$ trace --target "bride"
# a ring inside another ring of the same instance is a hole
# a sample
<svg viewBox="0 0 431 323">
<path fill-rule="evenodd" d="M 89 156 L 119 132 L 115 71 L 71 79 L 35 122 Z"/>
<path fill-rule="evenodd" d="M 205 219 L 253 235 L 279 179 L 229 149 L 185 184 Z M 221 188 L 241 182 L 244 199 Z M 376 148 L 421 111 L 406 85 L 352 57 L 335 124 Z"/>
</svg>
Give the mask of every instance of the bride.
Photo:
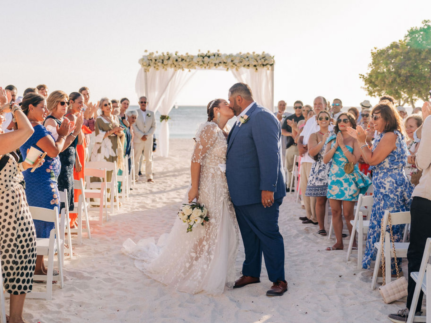
<svg viewBox="0 0 431 323">
<path fill-rule="evenodd" d="M 227 137 L 226 124 L 234 115 L 227 101 L 223 99 L 216 99 L 209 103 L 207 109 L 208 121 L 201 125 L 196 135 L 196 141 L 191 163 L 191 176 L 192 186 L 188 193 L 188 203 L 195 199 L 208 210 L 209 222 L 202 226 L 195 225 L 192 232 L 187 233 L 187 226 L 177 216 L 173 227 L 168 237 L 162 236 L 156 245 L 153 238 L 141 240 L 137 245 L 129 238 L 123 245 L 123 252 L 136 260 L 134 265 L 150 277 L 179 291 L 193 294 L 203 292 L 210 294 L 222 294 L 225 286 L 233 286 L 235 275 L 235 263 L 238 244 L 238 226 L 233 206 L 230 199 L 225 173 L 227 144 Z"/>
</svg>

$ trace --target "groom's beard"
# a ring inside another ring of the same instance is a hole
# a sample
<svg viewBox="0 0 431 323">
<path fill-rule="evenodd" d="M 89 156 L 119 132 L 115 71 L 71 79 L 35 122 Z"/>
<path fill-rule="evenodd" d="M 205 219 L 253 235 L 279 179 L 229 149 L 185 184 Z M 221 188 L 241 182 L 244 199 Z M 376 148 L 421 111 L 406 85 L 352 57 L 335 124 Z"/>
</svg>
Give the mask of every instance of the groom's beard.
<svg viewBox="0 0 431 323">
<path fill-rule="evenodd" d="M 241 113 L 241 109 L 242 110 L 240 106 L 236 104 L 233 104 L 235 105 L 231 108 L 233 111 L 235 116 L 237 116 Z"/>
</svg>

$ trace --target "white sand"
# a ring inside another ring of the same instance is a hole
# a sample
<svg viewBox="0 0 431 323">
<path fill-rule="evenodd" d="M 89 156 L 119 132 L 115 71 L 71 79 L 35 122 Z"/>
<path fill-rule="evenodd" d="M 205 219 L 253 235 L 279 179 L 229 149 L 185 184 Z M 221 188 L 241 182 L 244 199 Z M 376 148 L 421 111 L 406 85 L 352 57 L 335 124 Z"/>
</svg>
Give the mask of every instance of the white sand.
<svg viewBox="0 0 431 323">
<path fill-rule="evenodd" d="M 370 291 L 371 272 L 356 269 L 356 257 L 348 265 L 345 260 L 346 251 L 325 251 L 333 242 L 316 234 L 318 227 L 311 225 L 303 225 L 298 219 L 304 212 L 291 196 L 286 197 L 281 209 L 280 226 L 285 242 L 286 258 L 286 277 L 290 290 L 281 298 L 267 298 L 264 293 L 272 285 L 268 280 L 266 270 L 262 270 L 261 283 L 234 290 L 226 290 L 223 295 L 215 297 L 202 294 L 190 295 L 174 291 L 163 285 L 148 278 L 133 265 L 133 260 L 121 253 L 121 245 L 128 237 L 137 242 L 140 238 L 159 237 L 162 233 L 169 232 L 189 183 L 189 161 L 193 144 L 192 140 L 176 139 L 171 141 L 171 157 L 164 159 L 156 156 L 154 162 L 155 184 L 139 183 L 132 192 L 131 199 L 103 226 L 92 225 L 93 240 L 84 239 L 83 245 L 75 245 L 76 260 L 65 262 L 65 287 L 61 289 L 55 285 L 52 301 L 28 299 L 25 306 L 25 319 L 32 322 L 240 322 L 387 322 L 387 314 L 395 312 L 404 306 L 403 302 L 390 305 L 384 304 L 377 290 Z M 244 255 L 242 244 L 236 267 L 239 278 Z"/>
</svg>

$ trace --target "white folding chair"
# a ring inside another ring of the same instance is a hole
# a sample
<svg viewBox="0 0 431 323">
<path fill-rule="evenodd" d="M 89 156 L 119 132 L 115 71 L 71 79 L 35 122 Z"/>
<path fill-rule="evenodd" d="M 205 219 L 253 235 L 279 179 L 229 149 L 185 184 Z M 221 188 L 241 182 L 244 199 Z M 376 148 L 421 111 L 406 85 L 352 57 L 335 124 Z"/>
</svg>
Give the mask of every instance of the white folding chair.
<svg viewBox="0 0 431 323">
<path fill-rule="evenodd" d="M 296 202 L 299 202 L 300 200 L 300 167 L 301 157 L 296 156 L 294 157 L 298 157 L 295 161 L 296 172 L 295 181 L 296 187 L 295 185 L 296 191 L 295 190 L 296 197 Z"/>
<path fill-rule="evenodd" d="M 431 323 L 431 297 L 430 297 L 426 297 L 426 321 L 423 321 L 423 316 L 415 316 L 415 310 L 417 306 L 419 295 L 422 290 L 426 296 L 427 296 L 427 291 L 431 289 L 431 264 L 430 266 L 429 261 L 431 254 L 431 238 L 428 238 L 426 243 L 424 252 L 419 272 L 412 272 L 411 275 L 412 279 L 416 282 L 416 285 L 411 304 L 408 318 L 407 322 L 409 323 L 422 321 L 423 322 Z"/>
<path fill-rule="evenodd" d="M 107 183 L 105 177 L 106 188 L 110 190 L 110 199 L 111 213 L 114 213 L 114 204 L 116 204 L 117 211 L 118 209 L 119 211 L 118 184 L 117 176 L 118 171 L 117 166 L 115 162 L 100 161 L 98 162 L 90 162 L 85 165 L 86 168 L 93 169 L 101 169 L 107 171 L 105 172 L 112 171 L 111 181 Z M 94 182 L 86 181 L 87 188 L 95 188 L 100 189 L 101 185 L 101 182 Z"/>
<path fill-rule="evenodd" d="M 391 282 L 391 258 L 394 257 L 392 245 L 389 232 L 386 231 L 384 245 L 382 243 L 383 236 L 380 237 L 380 241 L 375 243 L 374 246 L 378 250 L 376 259 L 371 288 L 374 289 L 377 283 L 378 275 L 382 253 L 383 252 L 385 257 L 386 269 L 386 273 L 381 273 L 386 276 L 386 283 Z M 408 224 L 411 222 L 411 217 L 410 212 L 405 212 L 391 213 L 387 210 L 386 210 L 381 224 L 385 229 L 388 225 L 389 213 L 391 216 L 391 226 L 397 225 Z M 395 242 L 395 246 L 396 254 L 397 258 L 406 258 L 409 245 L 409 243 L 401 242 Z"/>
<path fill-rule="evenodd" d="M 364 234 L 367 234 L 369 227 L 369 221 L 368 219 L 371 214 L 372 207 L 374 202 L 373 196 L 365 196 L 360 194 L 356 208 L 355 213 L 355 219 L 349 222 L 352 224 L 352 233 L 350 239 L 347 255 L 347 262 L 349 261 L 352 252 L 353 244 L 355 240 L 355 235 L 357 232 L 358 240 L 357 267 L 359 270 L 362 266 L 363 250 L 364 238 Z M 364 214 L 367 215 L 367 220 L 364 220 Z"/>
<path fill-rule="evenodd" d="M 122 184 L 121 187 L 121 195 L 119 194 L 122 198 L 123 201 L 128 200 L 129 196 L 129 186 L 130 188 L 129 179 L 129 173 L 128 162 L 128 158 L 125 157 L 124 160 L 124 169 L 121 175 L 117 175 L 117 181 Z"/>
<path fill-rule="evenodd" d="M 133 187 L 134 189 L 136 182 L 136 171 L 135 166 L 134 153 L 134 149 L 132 144 L 131 152 L 129 157 L 131 160 L 131 167 L 129 176 L 132 189 Z"/>
<path fill-rule="evenodd" d="M 82 244 L 82 231 L 83 220 L 82 218 L 83 212 L 85 217 L 86 231 L 90 240 L 91 238 L 91 233 L 88 213 L 86 200 L 85 189 L 82 179 L 78 180 L 74 180 L 74 190 L 79 190 L 82 192 L 78 198 L 78 202 L 74 202 L 74 206 L 77 212 L 78 216 L 78 228 L 71 229 L 71 233 L 78 233 L 78 240 L 79 244 Z"/>
<path fill-rule="evenodd" d="M 60 279 L 60 287 L 63 288 L 64 281 L 63 276 L 63 262 L 62 260 L 63 256 L 62 251 L 64 247 L 64 240 L 61 239 L 60 228 L 65 228 L 65 217 L 61 217 L 61 222 L 58 221 L 58 209 L 56 206 L 53 210 L 44 208 L 34 207 L 29 207 L 33 220 L 36 220 L 54 223 L 54 229 L 51 230 L 49 238 L 36 238 L 37 251 L 37 255 L 48 256 L 48 262 L 47 275 L 34 275 L 34 280 L 46 281 L 46 292 L 34 292 L 27 294 L 27 298 L 43 298 L 47 300 L 52 300 L 52 288 L 54 264 L 54 256 L 57 252 L 57 258 L 59 269 L 59 277 L 54 279 Z"/>
<path fill-rule="evenodd" d="M 85 188 L 83 191 L 85 195 L 86 205 L 88 205 L 87 209 L 91 210 L 96 208 L 91 206 L 91 202 L 90 199 L 97 199 L 99 203 L 98 210 L 99 208 L 99 224 L 103 225 L 103 213 L 105 213 L 105 220 L 108 221 L 107 206 L 107 198 L 106 175 L 106 171 L 101 169 L 92 169 L 85 166 L 84 172 L 85 178 L 86 176 L 86 180 L 87 186 L 90 181 L 90 177 L 95 177 L 99 178 L 103 180 L 100 184 L 100 189 L 94 189 L 96 188 L 91 189 Z"/>
<path fill-rule="evenodd" d="M 1 323 L 7 323 L 6 316 L 5 296 L 5 295 L 3 292 L 3 290 L 1 290 L 0 293 L 1 309 L 1 313 L 0 317 L 1 319 Z M 0 283 L 3 288 L 2 266 L 1 261 L 0 259 Z"/>
<path fill-rule="evenodd" d="M 295 154 L 294 158 L 292 172 L 290 179 L 290 183 L 289 188 L 290 193 L 294 193 L 292 191 L 292 189 L 294 186 L 297 191 L 298 189 L 297 181 L 298 177 L 298 168 L 297 161 L 297 157 Z"/>
<path fill-rule="evenodd" d="M 65 229 L 67 230 L 68 238 L 68 247 L 64 248 L 64 244 L 63 247 L 63 252 L 62 250 L 63 258 L 63 265 L 64 263 L 64 249 L 68 249 L 67 250 L 71 258 L 73 261 L 73 252 L 71 234 L 70 224 L 69 211 L 69 206 L 68 199 L 67 190 L 63 190 L 65 191 L 59 191 L 60 201 L 60 202 L 64 202 L 65 206 L 61 211 L 61 218 L 65 218 L 65 227 L 61 227 L 60 230 L 61 238 L 64 242 L 65 240 Z"/>
</svg>

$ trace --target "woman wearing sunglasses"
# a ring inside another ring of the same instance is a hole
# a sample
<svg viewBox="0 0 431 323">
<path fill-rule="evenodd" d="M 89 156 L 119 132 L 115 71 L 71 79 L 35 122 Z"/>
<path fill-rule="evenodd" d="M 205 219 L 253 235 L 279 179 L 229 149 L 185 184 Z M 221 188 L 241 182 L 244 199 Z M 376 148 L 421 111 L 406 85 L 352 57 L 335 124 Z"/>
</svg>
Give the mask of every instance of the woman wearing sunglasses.
<svg viewBox="0 0 431 323">
<path fill-rule="evenodd" d="M 329 174 L 329 178 L 327 196 L 329 200 L 332 211 L 332 222 L 337 241 L 332 247 L 328 247 L 327 250 L 343 250 L 342 231 L 343 225 L 342 214 L 343 212 L 350 235 L 352 230 L 352 226 L 350 222 L 353 218 L 355 202 L 358 200 L 359 194 L 364 194 L 371 184 L 371 180 L 360 172 L 357 163 L 361 155 L 360 147 L 357 141 L 347 133 L 349 127 L 356 129 L 356 122 L 354 116 L 349 113 L 343 113 L 338 117 L 334 129 L 335 135 L 330 136 L 327 141 L 329 143 L 326 148 L 326 152 L 323 159 L 324 163 L 332 162 Z"/>
<path fill-rule="evenodd" d="M 40 207 L 50 209 L 59 208 L 58 178 L 60 173 L 61 165 L 59 154 L 75 140 L 69 120 L 67 120 L 60 126 L 55 123 L 53 127 L 45 126 L 43 124 L 49 112 L 44 96 L 32 93 L 24 97 L 22 104 L 22 109 L 33 126 L 34 132 L 28 141 L 19 148 L 24 160 L 26 159 L 28 150 L 34 148 L 47 153 L 44 164 L 33 172 L 27 170 L 23 172 L 26 185 L 25 188 L 26 195 L 29 206 Z M 48 99 L 51 110 L 66 110 L 66 105 L 59 102 L 67 102 L 67 96 L 64 92 L 56 91 L 50 94 Z M 54 224 L 42 221 L 34 220 L 37 238 L 49 238 L 51 230 L 54 228 Z M 40 275 L 47 275 L 47 270 L 43 262 L 43 256 L 37 256 L 35 274 Z M 52 128 L 50 132 L 46 127 Z"/>
<path fill-rule="evenodd" d="M 366 133 L 362 127 L 358 127 L 357 131 L 351 130 L 352 135 L 357 137 L 357 142 L 359 145 L 365 162 L 371 165 L 370 169 L 373 171 L 374 202 L 370 219 L 370 223 L 365 252 L 362 265 L 364 269 L 370 269 L 371 260 L 375 260 L 374 245 L 380 238 L 381 221 L 385 211 L 396 212 L 409 211 L 413 187 L 405 174 L 404 168 L 407 163 L 407 148 L 402 129 L 402 120 L 397 111 L 391 103 L 380 103 L 372 109 L 372 118 L 374 126 L 377 133 L 371 149 L 366 142 Z M 393 226 L 393 233 L 395 242 L 400 242 L 403 238 L 403 233 L 404 225 Z M 395 273 L 395 266 L 392 260 L 392 269 L 394 275 Z M 399 267 L 402 261 L 399 257 Z"/>
<path fill-rule="evenodd" d="M 361 117 L 359 125 L 366 130 L 367 130 L 367 136 L 369 135 L 373 135 L 374 133 L 374 126 L 371 121 L 370 123 L 371 117 L 371 110 L 369 109 L 363 109 L 361 113 Z M 366 163 L 361 155 L 360 159 L 359 160 L 359 169 L 364 175 L 368 175 L 370 173 L 369 168 L 369 164 Z M 367 142 L 371 142 L 372 138 L 367 138 Z"/>
<path fill-rule="evenodd" d="M 330 124 L 331 116 L 328 111 L 324 110 L 319 113 L 317 118 L 317 122 L 320 127 L 318 132 L 311 134 L 308 145 L 309 145 L 309 155 L 317 161 L 312 166 L 309 177 L 305 195 L 316 198 L 316 203 L 315 207 L 317 220 L 319 225 L 319 229 L 318 234 L 325 236 L 327 235 L 324 225 L 325 209 L 327 199 L 328 177 L 328 173 L 331 166 L 330 162 L 326 164 L 323 161 L 323 157 L 327 144 L 327 140 L 332 133 L 328 128 Z"/>
<path fill-rule="evenodd" d="M 102 98 L 99 103 L 99 107 L 101 110 L 101 115 L 97 118 L 95 126 L 95 142 L 90 160 L 91 162 L 104 161 L 117 163 L 118 170 L 123 169 L 124 141 L 125 136 L 122 128 L 119 124 L 119 119 L 112 114 L 113 110 L 111 102 L 108 98 Z M 107 182 L 110 182 L 112 177 L 112 170 L 107 173 Z M 92 182 L 97 180 L 92 178 Z"/>
</svg>

